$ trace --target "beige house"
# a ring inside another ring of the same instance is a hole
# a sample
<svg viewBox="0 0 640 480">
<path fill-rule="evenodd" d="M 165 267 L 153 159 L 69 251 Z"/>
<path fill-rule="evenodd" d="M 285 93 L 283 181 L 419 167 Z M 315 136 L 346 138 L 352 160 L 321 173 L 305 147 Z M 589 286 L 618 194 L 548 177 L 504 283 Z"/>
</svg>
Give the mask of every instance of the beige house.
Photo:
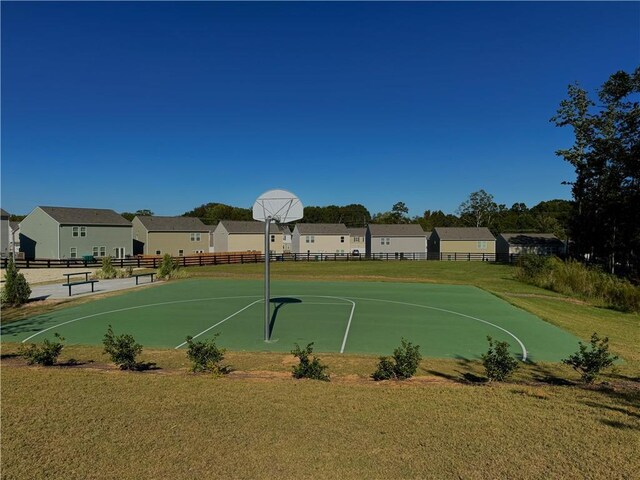
<svg viewBox="0 0 640 480">
<path fill-rule="evenodd" d="M 347 228 L 350 238 L 350 253 L 357 255 L 366 255 L 367 252 L 366 247 L 366 240 L 367 228 Z"/>
<path fill-rule="evenodd" d="M 390 258 L 389 254 L 398 259 L 409 258 L 425 259 L 426 253 L 426 241 L 427 235 L 419 224 L 369 224 L 367 231 L 367 237 L 366 239 L 368 255 L 375 257 L 380 254 Z"/>
<path fill-rule="evenodd" d="M 169 254 L 173 256 L 185 256 L 209 252 L 209 227 L 197 218 L 189 217 L 137 216 L 132 220 L 134 245 L 134 254 L 159 255 Z"/>
<path fill-rule="evenodd" d="M 311 224 L 297 223 L 293 231 L 292 240 L 292 253 L 328 253 L 332 254 L 339 253 L 350 253 L 351 251 L 349 232 L 344 224 Z"/>
<path fill-rule="evenodd" d="M 484 259 L 489 260 L 495 258 L 496 246 L 496 240 L 487 227 L 436 227 L 429 238 L 428 243 L 428 252 L 430 258 L 439 258 L 443 260 L 480 260 Z"/>
<path fill-rule="evenodd" d="M 235 221 L 223 220 L 218 223 L 213 234 L 214 252 L 255 252 L 264 253 L 264 233 L 265 227 L 263 222 L 251 221 Z M 270 226 L 270 252 L 275 253 L 284 253 L 284 237 L 282 228 L 273 222 Z"/>
</svg>

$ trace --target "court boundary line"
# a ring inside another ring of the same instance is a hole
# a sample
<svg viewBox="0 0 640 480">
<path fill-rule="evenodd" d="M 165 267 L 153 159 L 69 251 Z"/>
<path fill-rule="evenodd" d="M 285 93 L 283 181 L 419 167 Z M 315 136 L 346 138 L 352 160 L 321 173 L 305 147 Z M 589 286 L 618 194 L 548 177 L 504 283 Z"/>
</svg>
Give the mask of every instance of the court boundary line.
<svg viewBox="0 0 640 480">
<path fill-rule="evenodd" d="M 42 333 L 67 324 L 86 319 L 104 315 L 143 308 L 166 305 L 181 303 L 185 303 L 202 301 L 219 300 L 243 298 L 254 298 L 259 295 L 252 295 L 250 296 L 218 297 L 204 298 L 185 300 L 179 300 L 167 302 L 161 302 L 152 304 L 140 305 L 107 311 L 105 312 L 100 312 L 82 317 L 63 322 L 39 331 L 21 341 L 22 344 L 29 340 Z"/>
<path fill-rule="evenodd" d="M 485 320 L 455 311 L 430 306 L 397 301 L 391 300 L 375 299 L 359 297 L 351 297 L 357 300 L 374 301 L 411 306 L 435 310 L 444 312 L 460 316 L 481 322 L 494 327 L 506 333 L 516 340 L 520 346 L 522 351 L 522 355 L 521 362 L 527 362 L 528 352 L 523 342 L 509 330 Z"/>
<path fill-rule="evenodd" d="M 21 341 L 22 344 L 43 333 L 58 327 L 79 321 L 104 315 L 126 311 L 157 306 L 204 301 L 221 300 L 258 297 L 258 295 L 250 295 L 246 296 L 215 297 L 184 300 L 179 300 L 122 308 L 104 312 L 100 312 L 70 320 L 63 322 L 39 331 Z M 398 301 L 360 297 L 350 297 L 355 300 L 371 301 L 395 304 L 435 310 L 467 318 L 487 324 L 504 332 L 516 340 L 522 349 L 522 356 L 521 361 L 525 362 L 528 357 L 528 352 L 524 344 L 518 337 L 508 330 L 500 326 L 485 320 L 462 313 L 437 307 Z M 355 303 L 350 299 L 343 297 L 316 295 L 292 295 L 290 294 L 281 296 L 298 297 L 330 298 L 344 300 L 352 303 L 352 309 L 343 341 L 343 347 L 339 353 L 343 353 L 355 308 Z M 234 316 L 258 302 L 264 299 L 260 299 L 232 315 Z M 209 327 L 208 331 L 214 327 Z"/>
<path fill-rule="evenodd" d="M 232 314 L 228 316 L 219 322 L 213 325 L 192 337 L 194 339 L 200 336 L 221 324 L 232 318 L 256 304 L 264 301 L 263 299 L 259 299 L 246 306 Z M 177 350 L 189 342 L 186 341 L 173 348 Z"/>
</svg>

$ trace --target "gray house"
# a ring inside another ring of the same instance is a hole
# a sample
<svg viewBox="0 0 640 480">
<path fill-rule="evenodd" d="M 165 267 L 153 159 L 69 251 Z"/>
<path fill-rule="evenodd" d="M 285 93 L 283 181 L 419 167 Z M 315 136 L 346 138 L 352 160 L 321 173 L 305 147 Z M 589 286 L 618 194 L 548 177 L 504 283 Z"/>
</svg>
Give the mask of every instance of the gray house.
<svg viewBox="0 0 640 480">
<path fill-rule="evenodd" d="M 133 252 L 132 224 L 113 210 L 100 209 L 38 206 L 20 224 L 20 248 L 26 259 L 42 258 L 53 259 L 80 258 L 89 254 L 97 258 L 108 256 L 121 259 Z"/>
<path fill-rule="evenodd" d="M 344 224 L 321 224 L 299 223 L 295 225 L 292 236 L 292 253 L 314 253 L 347 254 L 351 252 L 349 232 Z"/>
<path fill-rule="evenodd" d="M 10 252 L 10 236 L 9 213 L 2 209 L 0 209 L 0 253 L 3 258 L 8 256 Z"/>
<path fill-rule="evenodd" d="M 496 240 L 496 253 L 503 255 L 515 255 L 525 253 L 534 253 L 540 255 L 556 255 L 563 254 L 565 249 L 564 243 L 554 235 L 549 233 L 501 233 Z"/>
<path fill-rule="evenodd" d="M 12 255 L 18 256 L 20 244 L 19 241 L 19 232 L 20 234 L 19 222 L 10 222 L 10 243 L 9 250 Z"/>
<path fill-rule="evenodd" d="M 253 221 L 241 221 L 221 220 L 216 227 L 213 233 L 214 252 L 255 252 L 264 253 L 264 238 L 265 226 L 263 222 Z M 270 252 L 281 253 L 284 251 L 283 240 L 284 235 L 281 228 L 278 224 L 272 223 L 269 226 L 270 236 L 269 240 L 270 244 Z"/>
<path fill-rule="evenodd" d="M 367 229 L 366 238 L 366 248 L 367 256 L 374 257 L 382 255 L 387 256 L 391 253 L 396 259 L 409 258 L 424 258 L 426 255 L 426 239 L 427 235 L 419 224 L 370 224 Z"/>
</svg>

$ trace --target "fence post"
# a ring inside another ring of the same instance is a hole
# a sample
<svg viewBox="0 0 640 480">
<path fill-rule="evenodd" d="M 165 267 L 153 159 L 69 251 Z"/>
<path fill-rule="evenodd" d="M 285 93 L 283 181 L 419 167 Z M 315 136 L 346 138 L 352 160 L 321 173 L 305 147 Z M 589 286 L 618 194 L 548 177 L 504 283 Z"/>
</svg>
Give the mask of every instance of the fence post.
<svg viewBox="0 0 640 480">
<path fill-rule="evenodd" d="M 51 261 L 49 258 L 47 261 L 47 268 L 50 268 L 51 266 Z"/>
<path fill-rule="evenodd" d="M 154 269 L 157 268 L 156 265 L 156 257 L 154 257 L 153 260 L 153 267 Z"/>
</svg>

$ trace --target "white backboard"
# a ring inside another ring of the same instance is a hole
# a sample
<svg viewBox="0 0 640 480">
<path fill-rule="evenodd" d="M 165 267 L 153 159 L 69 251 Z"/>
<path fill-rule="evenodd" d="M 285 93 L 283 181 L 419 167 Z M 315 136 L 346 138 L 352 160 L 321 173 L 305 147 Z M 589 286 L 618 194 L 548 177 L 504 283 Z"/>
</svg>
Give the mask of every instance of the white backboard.
<svg viewBox="0 0 640 480">
<path fill-rule="evenodd" d="M 253 206 L 253 219 L 260 221 L 265 221 L 268 219 L 280 223 L 285 223 L 301 219 L 303 216 L 303 206 L 299 199 L 292 193 L 285 190 L 276 189 L 268 191 L 259 196 Z"/>
</svg>

